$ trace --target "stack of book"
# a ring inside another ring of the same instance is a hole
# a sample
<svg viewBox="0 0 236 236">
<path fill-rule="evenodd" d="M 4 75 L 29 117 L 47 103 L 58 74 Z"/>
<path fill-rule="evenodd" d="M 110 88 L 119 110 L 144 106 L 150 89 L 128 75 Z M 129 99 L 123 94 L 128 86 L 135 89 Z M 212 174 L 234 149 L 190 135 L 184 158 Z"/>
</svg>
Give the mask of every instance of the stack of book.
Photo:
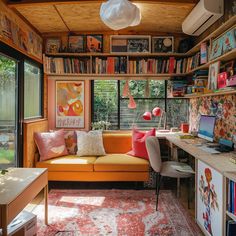
<svg viewBox="0 0 236 236">
<path fill-rule="evenodd" d="M 49 57 L 45 57 L 44 60 L 44 64 L 46 68 L 47 73 L 65 74 L 69 73 L 76 74 L 85 74 L 90 72 L 90 63 L 89 58 L 65 58 Z"/>
<path fill-rule="evenodd" d="M 232 214 L 236 215 L 236 182 L 235 182 L 231 180 L 229 180 L 228 185 L 228 197 L 227 206 L 228 212 L 232 213 Z"/>
<path fill-rule="evenodd" d="M 123 74 L 127 73 L 127 57 L 123 56 L 119 56 L 121 57 L 101 57 L 103 58 L 98 57 L 94 58 L 92 68 L 92 72 L 96 74 Z"/>
<path fill-rule="evenodd" d="M 129 62 L 129 74 L 151 74 L 168 73 L 170 74 L 175 73 L 176 69 L 176 59 L 173 57 L 171 57 L 167 59 L 165 58 L 140 58 L 130 59 Z"/>
</svg>

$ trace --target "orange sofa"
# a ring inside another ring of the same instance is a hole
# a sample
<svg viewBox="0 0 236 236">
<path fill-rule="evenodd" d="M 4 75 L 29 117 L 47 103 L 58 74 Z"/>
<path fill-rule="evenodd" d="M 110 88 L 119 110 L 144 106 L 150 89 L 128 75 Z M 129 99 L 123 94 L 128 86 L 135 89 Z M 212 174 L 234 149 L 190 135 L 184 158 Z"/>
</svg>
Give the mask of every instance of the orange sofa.
<svg viewBox="0 0 236 236">
<path fill-rule="evenodd" d="M 73 155 L 64 156 L 41 162 L 37 161 L 36 163 L 36 167 L 41 168 L 48 168 L 48 176 L 49 180 L 54 181 L 147 181 L 149 178 L 149 161 L 144 159 L 131 156 L 124 154 L 131 150 L 132 145 L 131 140 L 131 133 L 103 133 L 103 142 L 106 153 L 106 156 L 92 156 L 80 157 Z"/>
</svg>

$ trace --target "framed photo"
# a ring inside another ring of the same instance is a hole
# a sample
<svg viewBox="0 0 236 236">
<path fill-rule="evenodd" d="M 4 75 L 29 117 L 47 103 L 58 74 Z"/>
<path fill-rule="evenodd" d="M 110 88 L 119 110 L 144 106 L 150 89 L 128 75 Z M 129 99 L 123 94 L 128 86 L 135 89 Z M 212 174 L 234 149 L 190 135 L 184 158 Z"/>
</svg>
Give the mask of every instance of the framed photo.
<svg viewBox="0 0 236 236">
<path fill-rule="evenodd" d="M 84 35 L 79 35 L 75 36 L 68 36 L 68 51 L 74 53 L 85 52 L 85 39 L 86 39 Z"/>
<path fill-rule="evenodd" d="M 152 52 L 155 53 L 170 53 L 174 52 L 174 37 L 172 36 L 160 36 L 156 37 L 152 37 Z"/>
<path fill-rule="evenodd" d="M 149 47 L 150 46 L 149 43 L 149 38 L 142 38 L 138 39 L 140 38 L 134 39 L 136 38 L 131 38 L 127 40 L 127 51 L 130 52 L 137 53 L 137 52 L 139 53 L 150 52 Z"/>
<path fill-rule="evenodd" d="M 218 61 L 214 63 L 209 66 L 208 84 L 208 89 L 212 90 L 216 90 L 217 88 L 217 79 L 220 69 L 220 61 Z"/>
<path fill-rule="evenodd" d="M 227 32 L 223 35 L 223 54 L 224 54 L 230 51 L 235 48 L 236 48 L 236 28 L 234 28 Z"/>
<path fill-rule="evenodd" d="M 202 162 L 198 160 L 197 163 L 197 178 L 196 189 L 197 193 L 196 197 L 197 205 L 197 222 L 206 235 L 210 236 L 215 235 L 223 235 L 223 210 L 223 175 L 214 169 Z"/>
<path fill-rule="evenodd" d="M 218 38 L 214 40 L 213 41 L 211 50 L 210 59 L 211 60 L 212 60 L 222 55 L 223 43 L 223 37 L 219 37 L 221 38 Z"/>
<path fill-rule="evenodd" d="M 87 35 L 86 38 L 87 52 L 99 52 L 99 53 L 103 52 L 103 35 Z"/>
<path fill-rule="evenodd" d="M 224 65 L 224 70 L 227 74 L 229 78 L 230 77 L 234 75 L 234 60 L 230 61 L 225 64 Z"/>
<path fill-rule="evenodd" d="M 127 39 L 125 38 L 115 38 L 110 40 L 111 46 L 111 51 L 112 53 L 121 52 L 127 52 Z"/>
<path fill-rule="evenodd" d="M 56 53 L 60 51 L 61 45 L 61 39 L 59 38 L 48 38 L 46 41 L 46 47 L 45 45 L 46 49 L 46 53 Z"/>
<path fill-rule="evenodd" d="M 84 85 L 84 81 L 56 81 L 56 127 L 59 128 L 84 128 L 85 118 L 85 114 L 84 110 L 85 104 L 84 105 L 85 99 L 84 101 L 85 94 Z"/>
</svg>

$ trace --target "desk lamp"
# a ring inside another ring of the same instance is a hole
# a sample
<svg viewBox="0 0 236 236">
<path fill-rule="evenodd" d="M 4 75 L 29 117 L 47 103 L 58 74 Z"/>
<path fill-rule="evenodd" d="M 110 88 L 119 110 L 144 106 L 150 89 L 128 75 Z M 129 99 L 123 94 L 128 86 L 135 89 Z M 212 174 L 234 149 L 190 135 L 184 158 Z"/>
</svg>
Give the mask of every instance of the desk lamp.
<svg viewBox="0 0 236 236">
<path fill-rule="evenodd" d="M 152 119 L 152 115 L 156 117 L 160 117 L 160 118 L 158 126 L 158 130 L 159 130 L 161 126 L 162 120 L 164 120 L 164 124 L 163 128 L 166 129 L 166 112 L 159 107 L 155 107 L 152 111 L 152 113 L 148 111 L 146 111 L 143 115 L 143 119 L 146 120 L 150 120 Z"/>
</svg>

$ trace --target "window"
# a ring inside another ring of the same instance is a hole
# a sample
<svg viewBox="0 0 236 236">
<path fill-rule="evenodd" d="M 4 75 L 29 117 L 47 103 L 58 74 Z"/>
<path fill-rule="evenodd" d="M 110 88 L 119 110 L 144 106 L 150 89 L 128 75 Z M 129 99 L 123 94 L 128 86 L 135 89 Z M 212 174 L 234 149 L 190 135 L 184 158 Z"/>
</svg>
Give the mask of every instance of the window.
<svg viewBox="0 0 236 236">
<path fill-rule="evenodd" d="M 41 106 L 41 72 L 40 68 L 25 61 L 24 66 L 24 118 L 26 119 L 30 118 L 41 117 L 42 113 Z"/>
<path fill-rule="evenodd" d="M 152 120 L 148 121 L 143 120 L 142 116 L 145 111 L 152 111 L 153 108 L 157 106 L 167 111 L 167 126 L 172 127 L 179 127 L 182 122 L 186 122 L 188 119 L 188 99 L 167 98 L 167 83 L 163 80 L 129 80 L 129 90 L 136 103 L 136 109 L 128 109 L 129 98 L 123 98 L 122 95 L 124 85 L 126 81 L 122 80 L 121 81 L 107 80 L 95 80 L 93 83 L 92 95 L 93 103 L 92 122 L 103 121 L 101 120 L 111 122 L 112 126 L 108 129 L 120 129 L 122 130 L 131 129 L 133 125 L 141 129 L 144 129 L 152 127 L 157 127 L 159 122 L 160 117 L 152 117 Z"/>
</svg>

